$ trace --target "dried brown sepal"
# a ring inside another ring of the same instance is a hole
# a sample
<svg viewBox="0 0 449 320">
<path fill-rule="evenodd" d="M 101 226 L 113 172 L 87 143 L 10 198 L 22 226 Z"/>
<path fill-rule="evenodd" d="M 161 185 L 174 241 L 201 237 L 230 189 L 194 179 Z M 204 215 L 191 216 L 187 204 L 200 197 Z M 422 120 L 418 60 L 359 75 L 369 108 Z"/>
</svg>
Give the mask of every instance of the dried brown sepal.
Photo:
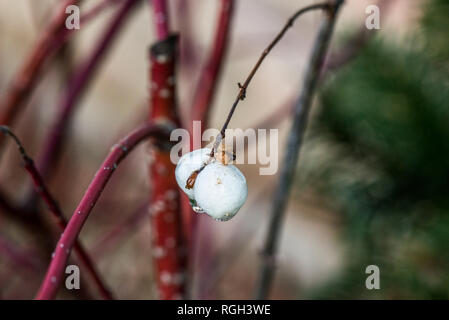
<svg viewBox="0 0 449 320">
<path fill-rule="evenodd" d="M 224 141 L 225 140 L 222 140 L 220 145 L 217 150 L 218 151 L 214 154 L 214 158 L 221 163 L 225 165 L 226 165 L 233 162 L 236 158 L 235 152 L 230 152 L 226 151 L 226 147 Z"/>
<path fill-rule="evenodd" d="M 193 188 L 197 177 L 199 173 L 199 170 L 195 170 L 189 177 L 186 182 L 186 189 L 191 189 Z"/>
</svg>

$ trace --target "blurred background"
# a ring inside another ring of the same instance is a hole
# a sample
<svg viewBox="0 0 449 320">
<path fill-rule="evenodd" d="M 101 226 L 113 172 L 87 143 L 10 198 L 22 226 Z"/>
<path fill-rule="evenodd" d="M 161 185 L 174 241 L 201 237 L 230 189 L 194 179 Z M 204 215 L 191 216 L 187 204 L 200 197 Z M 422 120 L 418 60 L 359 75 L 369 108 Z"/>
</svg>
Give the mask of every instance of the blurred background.
<svg viewBox="0 0 449 320">
<path fill-rule="evenodd" d="M 365 31 L 366 6 L 378 3 L 374 0 L 347 0 L 341 11 L 330 52 L 343 52 L 360 32 L 369 33 L 349 61 L 325 73 L 313 108 L 282 233 L 274 287 L 270 297 L 276 299 L 447 299 L 449 295 L 449 84 L 449 3 L 445 0 L 381 0 L 380 30 Z M 69 218 L 97 169 L 113 144 L 147 117 L 148 47 L 156 39 L 148 3 L 144 1 L 134 12 L 106 57 L 76 110 L 62 154 L 48 183 Z M 141 145 L 123 164 L 113 177 L 83 230 L 81 240 L 91 253 L 106 282 L 120 299 L 156 299 L 152 268 L 149 219 L 145 210 L 151 188 L 147 180 L 147 145 Z M 277 176 L 259 176 L 260 164 L 239 166 L 247 178 L 249 191 L 248 201 L 235 218 L 225 223 L 215 222 L 204 216 L 200 216 L 199 255 L 204 241 L 213 234 L 212 245 L 207 244 L 211 260 L 198 260 L 192 288 L 193 298 L 247 299 L 252 297 Z M 319 12 L 303 16 L 291 29 L 263 63 L 229 127 L 247 129 L 271 122 L 270 127 L 279 129 L 279 166 L 292 119 L 284 109 L 297 99 L 313 41 L 322 17 Z M 236 5 L 229 46 L 211 113 L 210 127 L 220 127 L 237 92 L 237 82 L 243 81 L 261 53 L 294 11 L 315 1 L 267 0 L 239 0 Z M 91 22 L 81 27 L 42 77 L 25 110 L 12 127 L 33 157 L 38 155 L 48 129 L 57 113 L 58 102 L 72 70 L 96 42 L 114 9 L 108 8 Z M 181 114 L 188 115 L 195 86 L 215 30 L 218 0 L 171 0 L 170 5 L 171 27 L 181 35 L 181 61 L 178 67 L 178 100 Z M 32 237 L 6 215 L 0 215 L 0 299 L 28 299 L 33 297 L 45 272 L 50 257 Z M 0 98 L 4 96 L 11 78 L 17 72 L 57 4 L 56 0 L 0 0 Z M 18 203 L 26 196 L 28 180 L 14 145 L 8 142 L 0 157 L 0 191 Z M 367 290 L 365 267 L 373 264 L 380 267 L 381 290 Z M 85 0 L 80 12 L 88 11 L 97 1 Z M 80 298 L 62 292 L 61 298 Z"/>
</svg>

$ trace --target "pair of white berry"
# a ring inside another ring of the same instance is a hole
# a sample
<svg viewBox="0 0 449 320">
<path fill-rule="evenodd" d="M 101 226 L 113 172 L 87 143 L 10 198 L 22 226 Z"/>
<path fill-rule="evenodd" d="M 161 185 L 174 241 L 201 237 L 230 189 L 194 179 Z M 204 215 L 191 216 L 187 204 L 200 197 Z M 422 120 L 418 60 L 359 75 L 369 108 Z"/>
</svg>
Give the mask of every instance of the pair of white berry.
<svg viewBox="0 0 449 320">
<path fill-rule="evenodd" d="M 193 151 L 182 156 L 179 161 L 175 171 L 176 180 L 181 189 L 186 193 L 191 201 L 193 207 L 196 212 L 204 212 L 215 219 L 221 221 L 226 221 L 232 218 L 243 205 L 246 200 L 248 191 L 245 177 L 234 165 L 228 164 L 224 164 L 210 157 L 211 149 L 204 148 Z M 200 170 L 194 182 L 193 188 L 187 188 L 186 185 L 190 176 L 197 170 Z"/>
</svg>

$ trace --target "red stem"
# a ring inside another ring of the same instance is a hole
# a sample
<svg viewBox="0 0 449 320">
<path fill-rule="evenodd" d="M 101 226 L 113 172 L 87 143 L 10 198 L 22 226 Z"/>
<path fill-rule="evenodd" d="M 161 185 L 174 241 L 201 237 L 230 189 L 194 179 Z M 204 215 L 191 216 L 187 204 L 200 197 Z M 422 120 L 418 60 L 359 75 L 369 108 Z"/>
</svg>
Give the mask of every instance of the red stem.
<svg viewBox="0 0 449 320">
<path fill-rule="evenodd" d="M 169 34 L 169 17 L 167 8 L 167 4 L 166 0 L 148 0 L 153 7 L 153 18 L 155 23 L 157 39 L 159 40 L 163 40 L 167 38 Z"/>
<path fill-rule="evenodd" d="M 66 228 L 67 222 L 58 204 L 47 188 L 45 183 L 36 168 L 33 160 L 29 157 L 20 141 L 14 133 L 4 126 L 0 126 L 0 131 L 8 135 L 13 138 L 17 145 L 22 158 L 24 162 L 24 167 L 30 176 L 37 192 L 44 201 L 52 214 L 56 219 L 57 224 L 62 232 Z M 79 258 L 93 279 L 102 297 L 108 300 L 112 299 L 112 295 L 104 284 L 94 265 L 94 263 L 81 244 L 77 241 L 75 244 L 75 250 Z"/>
<path fill-rule="evenodd" d="M 98 170 L 75 211 L 69 221 L 57 244 L 54 252 L 54 256 L 49 266 L 36 298 L 40 300 L 54 299 L 61 283 L 69 255 L 79 235 L 84 224 L 92 210 L 113 173 L 119 164 L 135 146 L 145 139 L 150 137 L 154 137 L 162 139 L 167 139 L 169 133 L 163 127 L 148 123 L 132 132 L 118 143 L 112 147 L 110 152 L 103 163 Z"/>
<path fill-rule="evenodd" d="M 140 0 L 126 0 L 122 6 L 111 20 L 110 24 L 102 35 L 96 46 L 89 56 L 80 66 L 76 68 L 77 72 L 72 78 L 68 87 L 61 100 L 60 107 L 60 114 L 51 128 L 43 149 L 42 153 L 38 162 L 38 167 L 39 171 L 44 178 L 47 177 L 49 170 L 53 165 L 56 158 L 71 116 L 82 94 L 88 86 L 89 82 L 93 77 L 103 59 L 105 54 L 113 43 L 118 31 L 128 15 L 130 11 Z"/>
<path fill-rule="evenodd" d="M 192 110 L 192 120 L 203 121 L 202 125 L 203 131 L 207 126 L 206 122 L 212 104 L 225 54 L 229 45 L 229 38 L 234 6 L 234 0 L 220 0 L 220 8 L 218 14 L 218 22 L 211 50 L 206 63 L 201 72 L 200 78 L 195 92 Z M 192 126 L 192 121 L 189 125 Z"/>
<path fill-rule="evenodd" d="M 42 178 L 34 165 L 33 161 L 25 161 L 25 168 L 30 175 L 33 181 L 33 183 L 37 192 L 44 201 L 53 215 L 57 220 L 58 227 L 63 232 L 68 224 L 59 206 L 47 189 Z M 96 287 L 98 288 L 99 292 L 103 299 L 109 300 L 114 299 L 112 295 L 96 269 L 93 261 L 79 241 L 77 240 L 74 247 L 76 253 L 81 262 L 85 267 L 92 278 Z"/>
<path fill-rule="evenodd" d="M 184 245 L 185 240 L 182 231 L 182 222 L 179 201 L 179 191 L 175 177 L 175 166 L 170 159 L 170 149 L 168 145 L 156 144 L 151 151 L 150 178 L 152 187 L 150 199 L 150 212 L 153 238 L 152 243 L 155 268 L 157 276 L 156 281 L 160 299 L 169 300 L 183 297 L 185 289 L 185 267 L 186 249 Z M 179 126 L 179 121 L 176 111 L 176 97 L 175 74 L 178 40 L 178 36 L 170 36 L 163 40 L 158 42 L 151 47 L 150 54 L 150 73 L 151 85 L 150 114 L 149 121 L 167 123 L 174 128 Z"/>
</svg>

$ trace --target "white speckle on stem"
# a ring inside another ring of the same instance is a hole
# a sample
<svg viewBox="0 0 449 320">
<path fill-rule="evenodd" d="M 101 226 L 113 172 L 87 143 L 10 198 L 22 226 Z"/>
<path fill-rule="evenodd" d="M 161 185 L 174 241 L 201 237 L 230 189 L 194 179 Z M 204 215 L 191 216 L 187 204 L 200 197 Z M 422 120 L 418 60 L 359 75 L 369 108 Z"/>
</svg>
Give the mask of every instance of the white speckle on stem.
<svg viewBox="0 0 449 320">
<path fill-rule="evenodd" d="M 161 271 L 160 279 L 163 284 L 170 284 L 172 280 L 172 278 L 171 274 L 165 271 L 163 271 L 162 273 Z"/>
<path fill-rule="evenodd" d="M 175 200 L 177 198 L 177 194 L 176 190 L 175 190 L 171 189 L 173 190 L 168 190 L 165 195 L 166 199 L 169 200 Z"/>
<path fill-rule="evenodd" d="M 161 64 L 167 63 L 169 60 L 168 56 L 166 55 L 159 55 L 156 57 L 156 61 Z"/>
<path fill-rule="evenodd" d="M 170 90 L 169 90 L 165 88 L 161 89 L 159 92 L 159 96 L 163 98 L 167 98 L 171 96 Z"/>
</svg>

